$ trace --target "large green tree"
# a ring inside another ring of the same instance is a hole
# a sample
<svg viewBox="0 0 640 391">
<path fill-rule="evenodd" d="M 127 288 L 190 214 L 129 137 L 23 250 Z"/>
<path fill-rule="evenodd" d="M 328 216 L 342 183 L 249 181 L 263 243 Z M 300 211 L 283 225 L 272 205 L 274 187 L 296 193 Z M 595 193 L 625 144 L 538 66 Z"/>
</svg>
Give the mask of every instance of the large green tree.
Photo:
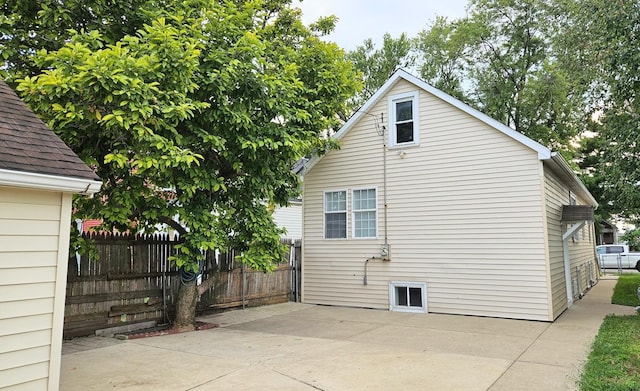
<svg viewBox="0 0 640 391">
<path fill-rule="evenodd" d="M 18 88 L 26 102 L 104 179 L 103 189 L 91 199 L 76 199 L 75 204 L 79 216 L 101 218 L 106 226 L 121 229 L 149 229 L 162 222 L 180 231 L 181 242 L 171 260 L 185 271 L 196 272 L 206 249 L 234 247 L 242 262 L 255 269 L 270 270 L 282 257 L 284 250 L 279 241 L 281 232 L 273 222 L 270 206 L 286 205 L 299 192 L 298 179 L 290 170 L 296 160 L 312 153 L 320 153 L 331 145 L 320 136 L 340 124 L 336 113 L 345 110 L 345 101 L 357 92 L 356 72 L 334 43 L 326 43 L 300 21 L 300 11 L 291 8 L 288 0 L 261 0 L 239 1 L 192 0 L 165 3 L 161 8 L 149 8 L 150 23 L 114 42 L 98 30 L 74 32 L 59 50 L 40 51 L 33 61 L 43 73 L 22 79 Z M 188 277 L 180 287 L 175 327 L 190 328 L 194 324 L 196 297 L 210 286 L 206 281 L 200 288 Z M 331 27 L 330 18 L 313 25 L 324 31 Z"/>
<path fill-rule="evenodd" d="M 571 22 L 567 29 L 567 46 L 580 55 L 579 63 L 588 64 L 588 71 L 592 78 L 590 84 L 589 98 L 592 103 L 591 129 L 598 140 L 598 161 L 591 164 L 595 171 L 593 175 L 599 179 L 595 190 L 603 194 L 602 202 L 614 213 L 633 218 L 640 216 L 640 80 L 638 76 L 640 68 L 640 4 L 634 1 L 576 0 L 572 1 L 566 0 L 565 3 Z"/>
<path fill-rule="evenodd" d="M 572 150 L 570 140 L 582 130 L 576 125 L 583 116 L 580 110 L 580 97 L 570 77 L 556 61 L 555 44 L 556 35 L 563 33 L 557 30 L 554 21 L 558 16 L 552 2 L 544 0 L 470 0 L 470 17 L 459 24 L 472 33 L 466 33 L 470 47 L 469 60 L 473 96 L 483 112 L 546 146 L 562 151 Z"/>
</svg>

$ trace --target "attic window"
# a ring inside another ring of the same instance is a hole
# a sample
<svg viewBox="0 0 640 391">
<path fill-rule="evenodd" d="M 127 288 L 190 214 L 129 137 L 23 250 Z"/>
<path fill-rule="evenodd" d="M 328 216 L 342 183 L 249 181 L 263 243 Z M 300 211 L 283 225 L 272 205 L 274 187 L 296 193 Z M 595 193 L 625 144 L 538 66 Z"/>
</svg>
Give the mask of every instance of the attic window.
<svg viewBox="0 0 640 391">
<path fill-rule="evenodd" d="M 416 90 L 412 92 L 389 96 L 389 131 L 389 147 L 397 146 L 398 147 L 415 145 L 419 144 L 418 100 L 419 93 Z"/>
</svg>

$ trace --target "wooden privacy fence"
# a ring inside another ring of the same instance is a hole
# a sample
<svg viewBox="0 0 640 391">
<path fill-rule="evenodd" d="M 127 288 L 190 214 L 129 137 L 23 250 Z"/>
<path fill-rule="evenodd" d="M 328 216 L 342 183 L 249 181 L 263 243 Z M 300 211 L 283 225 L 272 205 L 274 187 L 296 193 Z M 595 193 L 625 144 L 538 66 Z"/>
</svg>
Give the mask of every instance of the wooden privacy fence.
<svg viewBox="0 0 640 391">
<path fill-rule="evenodd" d="M 177 242 L 165 234 L 137 236 L 122 234 L 83 234 L 92 241 L 99 255 L 97 260 L 85 255 L 72 254 L 69 260 L 64 323 L 64 338 L 94 334 L 97 330 L 115 330 L 144 325 L 150 326 L 160 323 L 169 323 L 172 319 L 175 308 L 174 304 L 180 284 L 180 277 L 176 268 L 171 266 L 168 257 L 174 253 L 174 246 Z M 214 251 L 207 252 L 201 279 L 215 278 L 214 288 L 202 295 L 197 307 L 199 313 L 210 310 L 237 307 L 251 306 L 296 300 L 299 296 L 300 242 L 283 239 L 283 243 L 290 244 L 288 257 L 282 261 L 272 274 L 246 269 L 234 261 L 234 251 L 230 250 L 225 253 Z"/>
</svg>

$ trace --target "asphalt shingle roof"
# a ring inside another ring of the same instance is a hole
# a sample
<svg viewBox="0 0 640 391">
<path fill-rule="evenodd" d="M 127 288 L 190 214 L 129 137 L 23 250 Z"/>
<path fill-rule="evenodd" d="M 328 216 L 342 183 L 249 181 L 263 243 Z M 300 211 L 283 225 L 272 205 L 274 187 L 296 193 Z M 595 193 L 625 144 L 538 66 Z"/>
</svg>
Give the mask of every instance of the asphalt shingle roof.
<svg viewBox="0 0 640 391">
<path fill-rule="evenodd" d="M 99 180 L 98 176 L 43 122 L 37 117 L 5 82 L 0 79 L 0 169 L 51 175 L 65 177 L 72 177 L 84 179 Z"/>
</svg>

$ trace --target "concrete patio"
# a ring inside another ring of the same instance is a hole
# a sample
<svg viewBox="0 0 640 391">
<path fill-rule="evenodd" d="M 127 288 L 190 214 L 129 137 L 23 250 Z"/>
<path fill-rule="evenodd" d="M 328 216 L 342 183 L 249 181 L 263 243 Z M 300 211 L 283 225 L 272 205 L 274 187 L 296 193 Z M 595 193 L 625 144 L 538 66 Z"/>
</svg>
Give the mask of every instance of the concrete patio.
<svg viewBox="0 0 640 391">
<path fill-rule="evenodd" d="M 604 277 L 583 299 L 578 301 L 554 323 L 436 314 L 412 314 L 373 310 L 319 306 L 290 303 L 233 311 L 203 317 L 199 320 L 220 324 L 219 328 L 187 333 L 123 341 L 101 337 L 82 338 L 65 342 L 63 346 L 61 390 L 363 390 L 572 390 L 603 318 L 608 314 L 635 314 L 635 308 L 611 305 L 610 300 L 616 277 Z"/>
</svg>

